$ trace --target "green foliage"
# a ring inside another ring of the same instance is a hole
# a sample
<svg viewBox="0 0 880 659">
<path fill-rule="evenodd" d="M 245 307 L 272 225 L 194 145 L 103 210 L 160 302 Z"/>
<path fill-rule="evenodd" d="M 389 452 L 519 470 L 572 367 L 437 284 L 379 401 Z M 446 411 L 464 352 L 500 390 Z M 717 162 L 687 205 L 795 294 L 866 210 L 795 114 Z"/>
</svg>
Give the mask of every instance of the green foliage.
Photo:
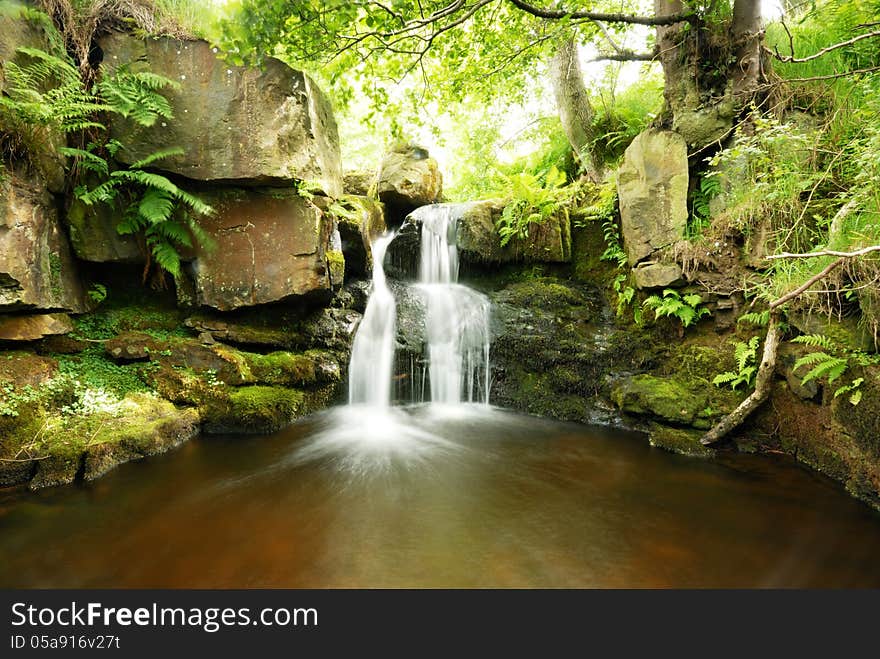
<svg viewBox="0 0 880 659">
<path fill-rule="evenodd" d="M 722 190 L 721 181 L 717 171 L 704 173 L 700 178 L 700 182 L 693 194 L 691 219 L 687 227 L 687 239 L 693 239 L 699 236 L 702 232 L 711 222 L 711 211 L 710 206 L 712 199 L 719 195 Z"/>
<path fill-rule="evenodd" d="M 729 371 L 718 374 L 712 381 L 716 386 L 729 385 L 734 391 L 742 384 L 749 388 L 753 386 L 758 367 L 757 358 L 757 352 L 760 340 L 756 335 L 747 342 L 735 342 L 734 355 L 737 368 L 737 372 Z"/>
<path fill-rule="evenodd" d="M 795 362 L 793 369 L 797 371 L 804 368 L 809 369 L 802 377 L 802 384 L 815 380 L 823 379 L 830 385 L 842 377 L 854 366 L 865 366 L 880 363 L 880 356 L 867 354 L 861 351 L 844 348 L 827 336 L 819 334 L 805 334 L 792 339 L 791 342 L 818 349 L 804 355 Z M 848 401 L 854 406 L 859 404 L 862 396 L 860 388 L 864 381 L 864 377 L 855 377 L 847 384 L 837 387 L 834 392 L 834 398 L 849 393 Z"/>
<path fill-rule="evenodd" d="M 663 103 L 663 79 L 656 71 L 645 65 L 644 74 L 640 80 L 620 91 L 617 90 L 620 65 L 611 65 L 607 71 L 606 80 L 595 96 L 591 99 L 595 108 L 593 123 L 593 132 L 596 136 L 592 145 L 592 151 L 604 162 L 614 164 L 636 136 L 646 128 L 660 111 Z"/>
<path fill-rule="evenodd" d="M 740 316 L 737 321 L 739 323 L 747 323 L 759 327 L 766 327 L 769 323 L 770 315 L 770 311 L 768 310 L 761 312 L 752 312 L 746 313 Z"/>
<path fill-rule="evenodd" d="M 106 286 L 96 283 L 90 287 L 87 293 L 89 298 L 96 304 L 101 304 L 107 298 L 108 292 Z"/>
<path fill-rule="evenodd" d="M 501 239 L 502 247 L 507 245 L 511 239 L 526 240 L 529 234 L 529 227 L 533 224 L 541 224 L 558 212 L 565 210 L 563 205 L 567 191 L 564 187 L 566 180 L 565 175 L 553 166 L 543 178 L 524 172 L 507 177 L 510 193 L 512 200 L 508 202 L 496 223 L 496 229 Z"/>
<path fill-rule="evenodd" d="M 681 295 L 673 289 L 665 289 L 661 295 L 651 295 L 643 303 L 643 307 L 654 312 L 655 318 L 666 317 L 673 317 L 679 320 L 682 326 L 686 328 L 697 322 L 702 317 L 710 313 L 708 309 L 702 306 L 702 298 L 697 294 L 689 294 Z"/>
<path fill-rule="evenodd" d="M 212 213 L 209 206 L 162 175 L 147 170 L 162 159 L 184 153 L 179 147 L 160 151 L 119 170 L 111 160 L 124 146 L 117 141 L 108 139 L 106 127 L 96 119 L 103 115 L 120 115 L 146 128 L 160 120 L 173 118 L 171 105 L 162 90 L 180 88 L 177 82 L 147 71 L 132 72 L 127 66 L 120 66 L 102 76 L 98 83 L 88 90 L 74 61 L 63 49 L 54 55 L 34 48 L 21 48 L 17 51 L 28 58 L 26 65 L 7 62 L 7 96 L 0 96 L 0 115 L 7 135 L 17 135 L 11 142 L 23 145 L 25 154 L 39 151 L 51 131 L 82 136 L 88 131 L 94 137 L 82 147 L 58 147 L 59 154 L 71 158 L 73 173 L 101 181 L 91 191 L 83 184 L 76 186 L 73 194 L 86 205 L 106 202 L 121 214 L 116 230 L 123 235 L 141 233 L 158 267 L 177 277 L 180 273 L 180 248 L 193 246 L 193 237 L 203 245 L 210 246 L 210 240 L 194 218 Z"/>
</svg>

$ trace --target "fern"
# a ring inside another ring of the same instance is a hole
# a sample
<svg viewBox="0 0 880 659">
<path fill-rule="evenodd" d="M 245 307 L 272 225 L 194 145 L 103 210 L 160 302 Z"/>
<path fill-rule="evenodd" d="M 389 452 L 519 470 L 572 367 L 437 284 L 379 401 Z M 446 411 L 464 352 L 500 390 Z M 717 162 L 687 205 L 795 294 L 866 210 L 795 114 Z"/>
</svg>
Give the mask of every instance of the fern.
<svg viewBox="0 0 880 659">
<path fill-rule="evenodd" d="M 803 344 L 812 347 L 821 348 L 828 351 L 833 351 L 837 349 L 837 346 L 835 342 L 827 336 L 819 334 L 804 334 L 790 340 L 793 343 Z"/>
<path fill-rule="evenodd" d="M 737 342 L 733 350 L 738 372 L 727 371 L 719 374 L 712 381 L 716 386 L 729 385 L 735 391 L 739 385 L 743 384 L 750 388 L 754 384 L 754 380 L 757 373 L 757 356 L 760 340 L 757 336 L 752 338 L 747 342 Z"/>
<path fill-rule="evenodd" d="M 748 323 L 758 327 L 763 327 L 769 325 L 770 312 L 769 310 L 762 312 L 753 312 L 744 314 L 738 318 L 737 323 Z"/>
<path fill-rule="evenodd" d="M 706 308 L 701 306 L 702 298 L 698 295 L 693 294 L 682 297 L 674 289 L 664 289 L 662 296 L 652 295 L 643 302 L 643 307 L 654 312 L 655 318 L 666 317 L 676 317 L 685 328 L 695 323 L 702 317 L 710 313 Z"/>
<path fill-rule="evenodd" d="M 530 224 L 540 224 L 547 220 L 562 207 L 564 192 L 562 188 L 566 181 L 565 174 L 553 166 L 541 177 L 525 171 L 506 177 L 513 200 L 506 205 L 496 223 L 496 228 L 503 248 L 514 238 L 525 241 L 528 237 Z"/>
</svg>

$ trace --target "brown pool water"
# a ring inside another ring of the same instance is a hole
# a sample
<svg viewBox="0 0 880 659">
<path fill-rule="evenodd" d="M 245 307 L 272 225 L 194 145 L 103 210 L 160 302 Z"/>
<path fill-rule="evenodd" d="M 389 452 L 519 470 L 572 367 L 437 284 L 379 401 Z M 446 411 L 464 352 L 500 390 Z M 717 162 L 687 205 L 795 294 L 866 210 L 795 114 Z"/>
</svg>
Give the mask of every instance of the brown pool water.
<svg viewBox="0 0 880 659">
<path fill-rule="evenodd" d="M 95 483 L 35 493 L 0 489 L 0 585 L 7 587 L 475 587 L 880 587 L 880 516 L 847 496 L 837 485 L 784 459 L 735 455 L 718 462 L 688 459 L 649 447 L 644 440 L 625 432 L 544 421 L 497 410 L 465 406 L 457 408 L 420 407 L 383 414 L 343 407 L 306 420 L 270 437 L 199 438 L 172 454 L 124 466 Z"/>
</svg>

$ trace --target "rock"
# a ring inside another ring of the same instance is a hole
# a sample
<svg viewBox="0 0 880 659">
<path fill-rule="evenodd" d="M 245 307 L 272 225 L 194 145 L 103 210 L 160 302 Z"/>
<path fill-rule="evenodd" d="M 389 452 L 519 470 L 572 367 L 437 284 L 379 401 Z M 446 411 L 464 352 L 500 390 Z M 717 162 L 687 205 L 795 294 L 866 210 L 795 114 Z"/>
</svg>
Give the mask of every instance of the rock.
<svg viewBox="0 0 880 659">
<path fill-rule="evenodd" d="M 793 367 L 800 356 L 808 352 L 795 344 L 785 343 L 779 349 L 776 367 L 777 372 L 785 378 L 792 393 L 802 400 L 814 400 L 819 392 L 818 383 L 814 380 L 810 380 L 806 384 L 802 383 L 802 377 L 809 371 L 809 367 L 803 367 L 798 374 Z"/>
<path fill-rule="evenodd" d="M 343 195 L 364 196 L 368 196 L 376 178 L 375 173 L 362 171 L 348 171 L 343 173 Z"/>
<path fill-rule="evenodd" d="M 73 331 L 74 327 L 72 322 L 67 314 L 58 313 L 54 314 L 38 314 L 22 316 L 0 316 L 0 341 L 35 341 L 51 335 L 62 335 Z"/>
<path fill-rule="evenodd" d="M 630 414 L 652 416 L 677 425 L 692 425 L 698 418 L 700 414 L 708 406 L 708 396 L 704 393 L 692 390 L 683 383 L 671 378 L 663 378 L 645 374 L 622 378 L 612 389 L 611 398 L 620 410 Z"/>
<path fill-rule="evenodd" d="M 663 288 L 668 287 L 675 287 L 684 283 L 681 267 L 677 264 L 673 263 L 652 263 L 642 263 L 632 271 L 636 286 L 641 289 Z"/>
<path fill-rule="evenodd" d="M 206 420 L 205 431 L 211 433 L 268 433 L 275 432 L 289 425 L 306 411 L 306 396 L 300 391 L 279 387 L 251 386 L 238 388 L 231 393 L 227 406 Z"/>
<path fill-rule="evenodd" d="M 501 199 L 453 204 L 440 204 L 435 207 L 446 210 L 457 217 L 456 241 L 460 260 L 465 263 L 482 264 L 556 262 L 568 262 L 571 258 L 571 232 L 569 216 L 564 212 L 559 212 L 540 224 L 531 223 L 528 238 L 524 241 L 514 238 L 503 247 L 495 225 L 504 208 L 504 203 Z M 388 250 L 391 263 L 389 274 L 396 277 L 416 276 L 421 238 L 421 217 L 425 210 L 418 210 L 407 216 L 397 235 Z"/>
<path fill-rule="evenodd" d="M 184 41 L 165 37 L 143 39 L 127 33 L 113 32 L 99 38 L 98 43 L 103 52 L 104 75 L 118 65 L 129 65 L 134 71 L 148 70 L 180 83 L 180 89 L 165 92 L 172 104 L 174 120 L 157 122 L 153 127 L 143 127 L 130 120 L 113 119 L 110 133 L 127 146 L 116 156 L 128 165 L 161 149 L 182 145 L 186 154 L 165 159 L 160 163 L 163 170 L 193 179 L 209 181 L 249 181 L 255 183 L 273 183 L 301 180 L 316 184 L 323 193 L 337 198 L 343 191 L 337 127 L 329 101 L 310 77 L 273 58 L 266 58 L 261 68 L 242 67 L 225 63 L 205 40 Z"/>
<path fill-rule="evenodd" d="M 378 171 L 376 193 L 379 199 L 389 207 L 389 218 L 398 220 L 414 208 L 439 201 L 442 191 L 442 178 L 437 161 L 430 157 L 427 150 L 418 146 L 409 144 L 396 147 L 383 157 Z"/>
<path fill-rule="evenodd" d="M 42 460 L 36 461 L 36 470 L 27 487 L 33 492 L 44 488 L 70 484 L 74 482 L 82 464 L 82 454 L 68 455 L 51 455 Z"/>
<path fill-rule="evenodd" d="M 22 12 L 26 5 L 15 0 L 3 0 L 0 4 L 0 96 L 6 87 L 6 62 L 14 62 L 20 66 L 25 66 L 32 60 L 25 54 L 17 52 L 19 48 L 28 47 L 48 51 L 52 50 L 44 28 L 35 21 L 29 20 Z M 64 191 L 65 183 L 65 157 L 59 153 L 59 148 L 66 146 L 65 134 L 57 130 L 41 129 L 38 139 L 29 139 L 26 145 L 28 159 L 37 169 L 51 192 L 60 193 Z"/>
<path fill-rule="evenodd" d="M 729 99 L 725 98 L 721 102 L 695 109 L 677 108 L 673 118 L 673 130 L 683 137 L 687 144 L 695 148 L 700 148 L 724 138 L 731 132 L 734 116 L 734 103 Z"/>
<path fill-rule="evenodd" d="M 372 260 L 371 241 L 386 231 L 385 217 L 383 204 L 365 196 L 344 195 L 337 204 L 346 212 L 335 214 L 340 234 L 342 250 L 345 260 L 346 277 L 368 276 L 372 269 Z"/>
<path fill-rule="evenodd" d="M 0 356 L 0 382 L 10 383 L 19 389 L 26 386 L 37 387 L 45 383 L 57 373 L 58 367 L 57 360 L 47 357 L 41 357 L 30 353 L 20 352 L 15 352 Z"/>
<path fill-rule="evenodd" d="M 0 312 L 27 310 L 38 311 L 61 311 L 82 312 L 86 310 L 85 296 L 66 237 L 59 223 L 55 204 L 43 181 L 33 175 L 27 175 L 8 169 L 0 179 Z"/>
<path fill-rule="evenodd" d="M 460 256 L 463 261 L 476 263 L 537 262 L 568 262 L 571 258 L 571 231 L 569 215 L 564 211 L 558 212 L 541 223 L 530 223 L 527 240 L 511 239 L 503 248 L 496 224 L 504 209 L 505 202 L 498 200 L 465 203 L 458 221 L 457 240 Z"/>
<path fill-rule="evenodd" d="M 214 249 L 204 246 L 196 247 L 196 257 L 191 266 L 197 304 L 225 311 L 280 301 L 309 294 L 329 299 L 332 290 L 341 286 L 345 260 L 336 243 L 340 242 L 332 220 L 311 202 L 297 195 L 294 189 L 229 189 L 205 192 L 201 197 L 214 207 L 216 214 L 200 220 L 200 224 L 217 245 Z"/>
<path fill-rule="evenodd" d="M 120 419 L 109 419 L 87 446 L 83 460 L 83 478 L 88 481 L 98 478 L 123 463 L 167 452 L 198 435 L 200 420 L 198 412 L 192 408 L 179 409 L 167 401 L 140 395 L 130 395 L 123 403 L 126 407 L 126 413 Z"/>
<path fill-rule="evenodd" d="M 124 332 L 108 340 L 104 344 L 105 352 L 113 359 L 126 362 L 147 360 L 164 350 L 164 344 L 150 335 L 140 332 Z"/>
<path fill-rule="evenodd" d="M 673 428 L 656 423 L 648 423 L 649 443 L 653 446 L 686 456 L 706 458 L 715 457 L 715 450 L 700 443 L 703 432 L 696 430 Z"/>
<path fill-rule="evenodd" d="M 349 351 L 354 333 L 362 315 L 353 309 L 325 308 L 304 312 L 300 310 L 272 308 L 271 311 L 258 309 L 244 311 L 231 318 L 202 312 L 185 319 L 185 325 L 199 333 L 208 333 L 216 340 L 247 346 L 305 350 L 316 348 L 335 350 L 346 356 Z"/>
<path fill-rule="evenodd" d="M 787 315 L 790 324 L 803 334 L 820 334 L 829 338 L 841 347 L 872 353 L 877 351 L 873 336 L 870 330 L 860 323 L 857 317 L 830 318 L 826 315 L 819 313 L 812 313 L 792 312 Z"/>
<path fill-rule="evenodd" d="M 648 129 L 637 136 L 626 150 L 623 162 L 618 171 L 617 187 L 619 196 L 623 243 L 630 265 L 634 265 L 648 257 L 656 250 L 667 246 L 684 237 L 688 215 L 687 206 L 688 174 L 687 147 L 685 140 L 678 134 L 669 130 Z"/>
<path fill-rule="evenodd" d="M 71 243 L 75 255 L 81 260 L 99 263 L 111 262 L 120 263 L 142 263 L 145 257 L 133 235 L 120 235 L 116 229 L 116 224 L 119 219 L 119 214 L 107 204 L 95 204 L 89 207 L 77 200 L 73 200 L 65 216 Z"/>
</svg>

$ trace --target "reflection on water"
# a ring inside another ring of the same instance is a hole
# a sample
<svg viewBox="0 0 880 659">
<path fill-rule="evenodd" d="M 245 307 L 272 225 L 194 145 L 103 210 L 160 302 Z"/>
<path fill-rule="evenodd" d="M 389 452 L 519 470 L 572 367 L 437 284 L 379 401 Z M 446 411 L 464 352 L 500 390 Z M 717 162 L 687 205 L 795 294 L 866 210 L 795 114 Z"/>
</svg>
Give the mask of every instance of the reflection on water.
<svg viewBox="0 0 880 659">
<path fill-rule="evenodd" d="M 723 463 L 688 459 L 658 451 L 626 433 L 549 422 L 475 405 L 450 408 L 427 406 L 378 413 L 356 407 L 331 410 L 269 437 L 201 439 L 175 453 L 123 467 L 96 483 L 33 494 L 0 489 L 0 585 L 35 587 L 161 586 L 180 587 L 271 587 L 536 586 L 562 587 L 775 586 L 880 587 L 880 518 L 824 479 L 782 460 L 733 455 Z"/>
</svg>

